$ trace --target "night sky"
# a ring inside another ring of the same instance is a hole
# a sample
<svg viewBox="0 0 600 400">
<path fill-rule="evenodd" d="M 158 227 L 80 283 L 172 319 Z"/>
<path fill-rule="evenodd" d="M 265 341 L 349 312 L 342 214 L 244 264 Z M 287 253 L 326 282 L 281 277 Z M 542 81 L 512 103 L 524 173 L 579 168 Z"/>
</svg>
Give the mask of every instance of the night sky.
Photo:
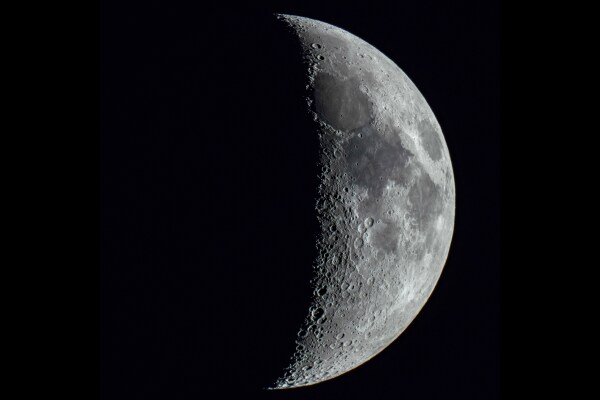
<svg viewBox="0 0 600 400">
<path fill-rule="evenodd" d="M 218 7 L 199 2 L 179 7 L 167 2 L 101 2 L 100 61 L 100 204 L 101 208 L 100 379 L 101 399 L 129 399 L 256 398 L 338 398 L 499 399 L 500 393 L 500 9 L 498 1 L 367 2 L 279 2 L 252 8 Z M 318 230 L 315 214 L 317 140 L 304 106 L 304 67 L 295 41 L 271 14 L 275 12 L 304 16 L 335 25 L 367 41 L 395 62 L 419 88 L 441 125 L 453 164 L 456 186 L 456 215 L 454 235 L 444 272 L 425 307 L 403 334 L 382 353 L 351 372 L 312 387 L 282 391 L 263 391 L 281 372 L 294 348 L 294 337 L 310 303 L 310 268 L 316 253 L 314 239 Z"/>
</svg>

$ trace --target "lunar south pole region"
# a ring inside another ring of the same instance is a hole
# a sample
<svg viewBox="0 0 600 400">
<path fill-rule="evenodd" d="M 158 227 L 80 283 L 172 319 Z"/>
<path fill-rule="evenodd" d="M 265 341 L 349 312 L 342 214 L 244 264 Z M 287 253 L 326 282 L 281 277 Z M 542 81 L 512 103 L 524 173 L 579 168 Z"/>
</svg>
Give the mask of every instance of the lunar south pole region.
<svg viewBox="0 0 600 400">
<path fill-rule="evenodd" d="M 371 45 L 344 30 L 323 22 L 297 16 L 277 15 L 298 38 L 307 67 L 307 109 L 318 126 L 320 174 L 316 208 L 320 231 L 317 241 L 317 253 L 311 285 L 314 290 L 310 308 L 297 334 L 295 350 L 288 365 L 270 389 L 294 388 L 315 384 L 338 376 L 362 364 L 380 352 L 400 335 L 417 315 L 431 294 L 440 276 L 448 254 L 454 226 L 455 188 L 449 152 L 437 120 L 421 93 L 397 65 Z"/>
</svg>

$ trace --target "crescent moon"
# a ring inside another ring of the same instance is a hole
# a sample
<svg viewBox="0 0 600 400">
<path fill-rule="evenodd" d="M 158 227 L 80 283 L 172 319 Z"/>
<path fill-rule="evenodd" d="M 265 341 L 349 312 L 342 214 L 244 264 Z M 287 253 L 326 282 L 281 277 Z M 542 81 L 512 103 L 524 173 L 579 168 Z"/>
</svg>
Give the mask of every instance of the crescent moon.
<svg viewBox="0 0 600 400">
<path fill-rule="evenodd" d="M 439 278 L 447 258 L 453 231 L 455 207 L 455 185 L 449 153 L 440 126 L 421 93 L 397 65 L 371 45 L 344 30 L 323 22 L 296 16 L 278 15 L 297 35 L 308 67 L 307 106 L 319 127 L 321 173 L 316 208 L 321 230 L 317 243 L 318 255 L 314 265 L 314 295 L 311 306 L 296 339 L 296 348 L 289 365 L 271 389 L 280 389 L 312 385 L 338 376 L 366 362 L 384 349 L 403 332 L 424 306 Z"/>
</svg>

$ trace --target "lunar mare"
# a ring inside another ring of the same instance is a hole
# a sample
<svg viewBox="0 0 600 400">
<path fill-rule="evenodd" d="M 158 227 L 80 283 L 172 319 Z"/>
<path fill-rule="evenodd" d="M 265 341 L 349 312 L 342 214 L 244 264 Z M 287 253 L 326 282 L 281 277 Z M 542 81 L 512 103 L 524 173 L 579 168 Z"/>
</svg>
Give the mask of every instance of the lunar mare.
<svg viewBox="0 0 600 400">
<path fill-rule="evenodd" d="M 454 225 L 455 189 L 449 153 L 438 122 L 422 95 L 398 66 L 371 45 L 344 30 L 322 22 L 296 16 L 280 15 L 300 40 L 305 61 L 308 65 L 307 105 L 319 128 L 320 156 L 320 183 L 316 208 L 321 231 L 317 242 L 318 254 L 314 267 L 312 304 L 296 340 L 296 350 L 289 365 L 273 388 L 286 388 L 310 385 L 338 376 L 360 365 L 384 349 L 404 331 L 426 302 L 439 278 L 448 254 Z"/>
</svg>

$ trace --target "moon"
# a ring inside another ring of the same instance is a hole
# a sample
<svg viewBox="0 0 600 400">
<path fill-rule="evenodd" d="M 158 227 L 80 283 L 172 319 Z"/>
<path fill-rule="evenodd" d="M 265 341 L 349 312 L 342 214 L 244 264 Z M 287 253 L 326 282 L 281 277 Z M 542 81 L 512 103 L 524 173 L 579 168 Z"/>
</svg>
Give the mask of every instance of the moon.
<svg viewBox="0 0 600 400">
<path fill-rule="evenodd" d="M 455 187 L 449 152 L 439 124 L 423 96 L 402 70 L 376 48 L 344 30 L 323 22 L 291 15 L 278 15 L 298 38 L 308 67 L 307 108 L 318 126 L 320 175 L 316 208 L 320 231 L 317 242 L 318 254 L 314 263 L 313 294 L 310 308 L 296 338 L 296 349 L 287 367 L 271 389 L 291 388 L 312 385 L 338 376 L 366 362 L 384 349 L 402 333 L 417 315 L 433 291 L 447 258 L 453 231 L 455 207 Z"/>
</svg>

